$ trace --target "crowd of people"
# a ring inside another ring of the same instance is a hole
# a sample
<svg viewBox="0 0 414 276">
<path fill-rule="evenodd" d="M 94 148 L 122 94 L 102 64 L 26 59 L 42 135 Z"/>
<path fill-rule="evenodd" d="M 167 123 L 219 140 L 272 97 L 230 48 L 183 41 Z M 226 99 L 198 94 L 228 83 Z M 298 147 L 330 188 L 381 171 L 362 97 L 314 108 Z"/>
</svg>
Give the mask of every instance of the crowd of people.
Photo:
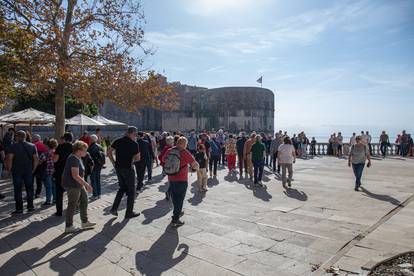
<svg viewBox="0 0 414 276">
<path fill-rule="evenodd" d="M 310 141 L 304 132 L 290 136 L 287 132 L 280 131 L 272 135 L 254 132 L 233 134 L 221 129 L 217 131 L 203 131 L 197 134 L 194 129 L 187 135 L 175 132 L 149 133 L 139 131 L 134 127 L 128 127 L 124 136 L 111 142 L 106 150 L 102 146 L 102 135 L 98 128 L 94 134 L 85 133 L 75 141 L 72 133 L 67 132 L 58 140 L 52 138 L 42 140 L 38 133 L 32 136 L 24 131 L 9 129 L 0 145 L 0 178 L 3 174 L 3 168 L 11 173 L 14 190 L 15 208 L 14 215 L 23 213 L 23 185 L 26 192 L 27 212 L 34 212 L 34 198 L 42 197 L 42 189 L 45 189 L 43 207 L 55 205 L 57 216 L 63 216 L 63 200 L 65 191 L 68 199 L 66 211 L 66 232 L 70 233 L 80 230 L 73 225 L 74 212 L 79 208 L 83 230 L 93 228 L 95 224 L 87 219 L 88 201 L 101 199 L 101 171 L 106 165 L 107 156 L 114 167 L 119 183 L 119 187 L 109 214 L 118 216 L 118 209 L 123 196 L 127 197 L 125 219 L 137 217 L 140 213 L 134 211 L 135 198 L 144 188 L 146 175 L 147 183 L 152 181 L 152 171 L 154 166 L 162 166 L 163 176 L 168 176 L 169 187 L 165 194 L 167 200 L 171 200 L 174 207 L 171 225 L 179 227 L 183 224 L 181 220 L 183 203 L 188 185 L 188 176 L 189 170 L 197 173 L 198 192 L 206 193 L 208 178 L 216 178 L 219 166 L 227 166 L 228 174 L 251 180 L 256 188 L 266 188 L 262 181 L 265 166 L 275 173 L 280 175 L 283 187 L 287 189 L 292 186 L 293 174 L 293 165 L 297 158 L 305 158 L 309 155 L 316 155 L 316 140 L 314 136 Z M 372 139 L 368 131 L 362 131 L 358 137 L 354 132 L 349 142 L 349 150 L 348 165 L 352 166 L 355 177 L 355 190 L 359 191 L 363 170 L 367 162 L 367 167 L 371 167 Z M 331 135 L 329 141 L 328 154 L 341 157 L 344 153 L 344 139 L 340 131 Z M 413 139 L 404 130 L 395 143 L 399 154 L 406 156 L 413 154 Z M 387 148 L 391 146 L 388 134 L 383 130 L 379 140 L 382 156 L 386 156 Z"/>
</svg>

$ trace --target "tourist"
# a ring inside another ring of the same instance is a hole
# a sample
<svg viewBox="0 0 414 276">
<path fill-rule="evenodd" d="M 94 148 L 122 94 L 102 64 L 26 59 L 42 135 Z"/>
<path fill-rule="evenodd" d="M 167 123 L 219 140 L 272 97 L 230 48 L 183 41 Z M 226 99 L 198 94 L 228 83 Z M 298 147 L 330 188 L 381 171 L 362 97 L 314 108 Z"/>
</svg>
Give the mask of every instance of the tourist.
<svg viewBox="0 0 414 276">
<path fill-rule="evenodd" d="M 153 154 L 155 163 L 158 168 L 158 158 L 154 158 L 157 157 L 158 156 L 158 152 L 157 139 L 157 135 L 156 137 L 155 132 L 151 131 L 153 132 L 150 132 L 149 136 L 151 143 Z"/>
<path fill-rule="evenodd" d="M 166 144 L 166 137 L 169 136 L 170 136 L 167 132 L 163 131 L 159 139 L 158 147 L 158 151 L 161 152 L 162 152 Z"/>
<path fill-rule="evenodd" d="M 252 156 L 251 150 L 252 146 L 256 141 L 256 134 L 254 131 L 250 136 L 250 138 L 245 142 L 244 147 L 244 158 L 246 161 L 247 165 L 247 169 L 249 176 L 250 180 L 253 180 L 253 169 Z"/>
<path fill-rule="evenodd" d="M 38 164 L 38 156 L 36 148 L 33 144 L 26 142 L 26 133 L 21 130 L 16 133 L 16 141 L 9 148 L 7 156 L 7 170 L 12 173 L 12 178 L 14 190 L 15 205 L 16 209 L 11 214 L 23 214 L 22 183 L 25 186 L 27 202 L 27 209 L 29 213 L 34 211 L 33 199 L 34 195 L 33 178 L 33 174 Z"/>
<path fill-rule="evenodd" d="M 203 144 L 205 147 L 205 151 L 208 159 L 207 160 L 207 164 L 209 164 L 211 148 L 210 150 L 210 146 L 209 137 L 204 131 L 200 136 L 199 144 Z M 206 166 L 206 172 L 208 172 L 208 166 Z"/>
<path fill-rule="evenodd" d="M 172 136 L 167 136 L 165 139 L 165 145 L 158 158 L 160 162 L 161 167 L 164 168 L 164 159 L 168 150 L 174 146 L 174 137 Z M 168 188 L 166 192 L 165 191 L 166 200 L 168 201 L 170 198 L 171 192 L 170 187 L 171 186 L 167 184 L 168 186 Z M 164 169 L 162 173 L 164 176 L 165 174 Z"/>
<path fill-rule="evenodd" d="M 88 203 L 88 199 L 87 192 L 92 192 L 92 187 L 84 179 L 85 168 L 81 159 L 86 157 L 88 145 L 82 141 L 76 141 L 73 145 L 73 152 L 67 159 L 62 176 L 62 186 L 66 189 L 68 198 L 68 204 L 66 214 L 65 233 L 73 233 L 79 231 L 79 229 L 73 226 L 73 217 L 78 206 L 81 219 L 81 225 L 82 229 L 92 229 L 96 224 L 88 221 L 87 211 Z"/>
<path fill-rule="evenodd" d="M 91 143 L 90 137 L 88 133 L 88 131 L 84 131 L 82 136 L 79 139 L 79 140 L 84 142 L 89 146 Z"/>
<path fill-rule="evenodd" d="M 366 160 L 368 159 L 368 162 L 367 167 L 371 167 L 371 157 L 368 149 L 366 144 L 363 143 L 363 140 L 361 136 L 357 136 L 356 139 L 356 144 L 351 147 L 348 162 L 348 166 L 351 167 L 351 163 L 356 180 L 355 183 L 355 191 L 359 191 L 359 189 L 361 185 L 361 179 Z"/>
<path fill-rule="evenodd" d="M 337 151 L 338 157 L 342 157 L 343 153 L 343 137 L 341 132 L 338 132 L 337 138 L 338 144 L 338 153 Z"/>
<path fill-rule="evenodd" d="M 380 146 L 380 150 L 382 154 L 382 157 L 385 158 L 386 156 L 387 150 L 390 145 L 389 137 L 387 133 L 384 131 L 383 130 L 379 140 Z"/>
<path fill-rule="evenodd" d="M 247 176 L 247 161 L 244 157 L 244 152 L 243 154 L 244 148 L 244 146 L 247 139 L 245 136 L 245 132 L 240 132 L 239 136 L 236 143 L 236 146 L 238 158 L 239 174 L 241 179 L 243 176 L 243 167 L 244 169 L 246 178 Z"/>
<path fill-rule="evenodd" d="M 401 140 L 401 136 L 402 135 L 398 134 L 396 139 L 395 141 L 396 151 L 396 155 L 400 155 L 401 153 L 401 146 L 400 142 Z"/>
<path fill-rule="evenodd" d="M 315 138 L 316 137 L 312 137 L 312 139 L 310 145 L 310 153 L 312 156 L 316 156 L 316 146 L 317 142 Z"/>
<path fill-rule="evenodd" d="M 197 150 L 197 137 L 194 129 L 192 129 L 188 138 L 188 149 L 193 156 L 196 154 Z"/>
<path fill-rule="evenodd" d="M 36 188 L 34 192 L 34 198 L 36 198 L 40 197 L 42 189 L 42 182 L 44 178 L 44 174 L 46 170 L 46 163 L 39 163 L 33 175 L 36 183 Z M 32 138 L 32 141 L 36 148 L 38 153 L 39 158 L 41 156 L 40 155 L 48 151 L 48 149 L 42 141 L 40 135 L 36 134 L 34 134 Z"/>
<path fill-rule="evenodd" d="M 137 177 L 137 185 L 136 190 L 138 193 L 142 191 L 144 184 L 145 169 L 147 168 L 148 172 L 148 177 L 149 181 L 151 178 L 152 168 L 148 171 L 148 162 L 153 159 L 152 158 L 153 153 L 152 148 L 149 141 L 145 139 L 144 138 L 144 133 L 140 131 L 139 133 L 138 131 L 138 137 L 137 142 L 139 147 L 140 153 L 140 160 L 135 162 L 134 163 L 136 171 Z"/>
<path fill-rule="evenodd" d="M 92 135 L 90 136 L 91 140 L 91 144 L 88 148 L 88 152 L 90 155 L 94 163 L 94 166 L 91 172 L 91 183 L 93 190 L 93 194 L 91 198 L 92 200 L 99 199 L 101 195 L 101 171 L 106 162 L 105 157 L 104 149 L 102 147 L 98 142 L 100 138 L 96 135 Z"/>
<path fill-rule="evenodd" d="M 368 146 L 368 136 L 363 132 L 365 131 L 361 131 L 361 139 L 362 143 Z"/>
<path fill-rule="evenodd" d="M 372 137 L 369 133 L 369 131 L 366 131 L 365 136 L 366 134 L 366 139 L 370 154 L 372 157 L 372 146 L 371 141 L 372 143 Z"/>
<path fill-rule="evenodd" d="M 3 170 L 5 162 L 5 157 L 6 157 L 4 148 L 1 139 L 0 142 L 0 181 L 3 177 Z M 1 193 L 0 194 L 0 199 L 4 199 L 5 197 L 5 195 Z"/>
<path fill-rule="evenodd" d="M 9 128 L 7 132 L 5 134 L 3 138 L 3 147 L 5 151 L 6 156 L 7 154 L 9 149 L 12 144 L 14 143 L 15 139 L 15 129 L 13 128 Z"/>
<path fill-rule="evenodd" d="M 132 165 L 134 161 L 140 161 L 140 151 L 137 141 L 137 128 L 132 126 L 127 128 L 125 136 L 121 138 L 116 139 L 109 148 L 107 153 L 109 158 L 115 169 L 118 178 L 119 188 L 113 203 L 110 213 L 115 216 L 119 216 L 117 211 L 124 193 L 127 195 L 127 206 L 125 215 L 125 219 L 133 218 L 138 216 L 141 214 L 133 212 L 135 196 L 135 174 Z M 113 154 L 115 150 L 115 159 Z"/>
<path fill-rule="evenodd" d="M 286 188 L 286 184 L 287 182 L 289 188 L 291 185 L 293 174 L 293 165 L 296 161 L 296 155 L 295 150 L 292 144 L 291 143 L 291 139 L 288 138 L 290 137 L 285 137 L 284 142 L 283 144 L 279 146 L 278 153 L 278 162 L 281 166 L 282 170 L 282 184 L 284 188 Z M 288 179 L 287 176 L 287 172 L 285 171 L 288 171 Z"/>
<path fill-rule="evenodd" d="M 357 144 L 356 143 L 356 133 L 353 133 L 352 137 L 350 139 L 350 143 L 349 141 L 350 146 Z"/>
<path fill-rule="evenodd" d="M 411 134 L 408 134 L 408 151 L 407 155 L 412 157 L 413 156 L 414 146 L 413 138 L 412 138 Z"/>
<path fill-rule="evenodd" d="M 407 156 L 408 151 L 409 139 L 408 135 L 404 129 L 400 138 L 401 155 L 404 157 Z"/>
<path fill-rule="evenodd" d="M 332 137 L 332 153 L 334 156 L 338 156 L 338 151 L 339 141 L 337 135 L 336 137 L 336 133 L 334 133 Z"/>
<path fill-rule="evenodd" d="M 251 160 L 253 164 L 254 170 L 254 184 L 257 185 L 263 186 L 262 181 L 263 172 L 264 168 L 264 161 L 266 149 L 265 145 L 262 142 L 261 136 L 257 135 L 255 138 L 255 143 L 252 145 L 251 150 Z"/>
<path fill-rule="evenodd" d="M 45 201 L 42 205 L 44 206 L 48 206 L 52 205 L 52 196 L 53 196 L 53 200 L 55 200 L 55 195 L 53 195 L 53 179 L 53 175 L 55 171 L 54 166 L 53 155 L 54 157 L 54 152 L 58 145 L 57 140 L 53 139 L 50 139 L 47 144 L 48 150 L 44 152 L 42 152 L 39 156 L 39 164 L 45 168 L 45 172 L 41 174 L 43 174 L 43 181 L 45 188 L 46 197 Z"/>
<path fill-rule="evenodd" d="M 227 137 L 229 137 L 225 143 L 225 152 L 228 165 L 229 174 L 235 172 L 236 168 L 236 157 L 237 153 L 236 144 L 236 140 L 234 139 L 232 134 L 231 134 Z"/>
<path fill-rule="evenodd" d="M 64 189 L 61 184 L 63 170 L 64 170 L 67 158 L 71 154 L 73 150 L 72 145 L 73 136 L 71 132 L 66 132 L 63 136 L 61 140 L 62 143 L 58 145 L 55 151 L 54 155 L 54 159 L 55 165 L 54 164 L 55 171 L 54 175 L 55 181 L 56 206 L 56 211 L 55 216 L 62 216 L 63 210 L 63 197 Z"/>
<path fill-rule="evenodd" d="M 95 165 L 93 160 L 89 152 L 86 152 L 85 156 L 81 158 L 84 166 L 86 168 L 84 168 L 85 170 L 83 176 L 84 174 L 84 179 L 87 183 L 88 181 L 88 179 L 91 175 Z"/>
<path fill-rule="evenodd" d="M 207 163 L 208 159 L 207 158 L 205 146 L 203 144 L 199 144 L 198 147 L 198 151 L 195 156 L 195 159 L 199 165 L 199 170 L 197 170 L 197 179 L 199 192 L 206 192 L 207 190 L 207 170 L 206 172 Z"/>
<path fill-rule="evenodd" d="M 217 166 L 220 160 L 221 154 L 221 147 L 220 143 L 216 140 L 216 136 L 215 133 L 211 133 L 210 146 L 211 152 L 210 150 L 209 169 L 210 173 L 210 177 L 212 177 L 214 175 L 215 178 L 217 175 Z"/>
<path fill-rule="evenodd" d="M 164 162 L 165 162 L 165 168 L 177 168 L 177 170 L 172 173 L 166 170 L 171 188 L 171 192 L 173 205 L 172 227 L 177 227 L 181 226 L 185 223 L 179 219 L 183 215 L 182 210 L 188 184 L 188 165 L 190 165 L 193 170 L 198 170 L 199 165 L 191 154 L 187 149 L 186 151 L 188 140 L 184 137 L 180 137 L 177 141 L 177 145 L 169 150 L 166 155 Z M 178 164 L 172 164 L 172 162 L 177 162 L 178 160 L 174 158 L 169 157 L 169 155 L 174 156 L 179 156 L 179 161 Z"/>
<path fill-rule="evenodd" d="M 223 129 L 219 129 L 217 133 L 216 142 L 220 145 L 221 153 L 221 157 L 219 160 L 219 165 L 220 163 L 223 167 L 225 163 L 225 142 L 227 138 L 225 134 L 224 133 Z"/>
<path fill-rule="evenodd" d="M 296 154 L 298 155 L 298 151 L 299 147 L 298 138 L 297 140 L 296 134 L 293 134 L 293 137 L 291 139 L 292 145 L 294 146 Z"/>
<path fill-rule="evenodd" d="M 272 155 L 273 171 L 274 172 L 276 172 L 276 167 L 279 174 L 280 172 L 280 165 L 281 164 L 277 163 L 277 167 L 276 166 L 278 151 L 278 149 L 281 144 L 282 140 L 281 141 L 281 136 L 279 133 L 275 133 L 275 137 L 271 142 L 270 151 Z"/>
</svg>

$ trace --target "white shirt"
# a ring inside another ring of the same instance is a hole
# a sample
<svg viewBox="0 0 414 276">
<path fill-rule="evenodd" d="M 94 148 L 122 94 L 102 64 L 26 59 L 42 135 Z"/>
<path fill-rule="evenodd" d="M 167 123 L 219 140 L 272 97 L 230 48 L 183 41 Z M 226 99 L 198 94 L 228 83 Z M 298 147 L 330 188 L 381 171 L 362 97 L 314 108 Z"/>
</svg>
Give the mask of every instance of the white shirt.
<svg viewBox="0 0 414 276">
<path fill-rule="evenodd" d="M 294 149 L 293 145 L 287 144 L 283 144 L 279 146 L 278 150 L 278 154 L 280 154 L 280 157 L 279 162 L 282 163 L 292 164 L 294 159 L 295 151 L 295 147 Z"/>
<path fill-rule="evenodd" d="M 350 143 L 351 145 L 355 145 L 356 143 L 356 136 L 352 136 L 350 139 Z"/>
</svg>

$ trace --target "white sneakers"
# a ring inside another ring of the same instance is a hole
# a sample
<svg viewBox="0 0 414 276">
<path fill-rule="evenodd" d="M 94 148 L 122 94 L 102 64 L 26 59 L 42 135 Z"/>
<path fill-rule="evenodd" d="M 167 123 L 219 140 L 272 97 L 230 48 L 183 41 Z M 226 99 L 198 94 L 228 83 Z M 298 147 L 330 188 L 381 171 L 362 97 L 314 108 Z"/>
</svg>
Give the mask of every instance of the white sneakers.
<svg viewBox="0 0 414 276">
<path fill-rule="evenodd" d="M 74 225 L 65 228 L 65 233 L 73 233 L 78 232 L 82 229 L 83 230 L 89 229 L 93 229 L 96 224 L 96 223 L 89 222 L 83 223 L 81 225 L 81 229 L 77 227 L 73 226 Z"/>
</svg>

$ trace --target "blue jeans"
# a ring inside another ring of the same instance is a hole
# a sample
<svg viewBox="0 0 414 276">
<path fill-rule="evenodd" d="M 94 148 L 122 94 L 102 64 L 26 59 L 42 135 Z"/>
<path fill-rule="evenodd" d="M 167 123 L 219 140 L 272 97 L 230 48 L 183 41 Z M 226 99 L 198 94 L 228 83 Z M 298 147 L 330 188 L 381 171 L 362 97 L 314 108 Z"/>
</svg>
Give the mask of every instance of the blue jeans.
<svg viewBox="0 0 414 276">
<path fill-rule="evenodd" d="M 102 195 L 101 194 L 101 168 L 94 168 L 92 172 L 91 173 L 91 184 L 93 188 L 93 195 L 94 197 Z"/>
<path fill-rule="evenodd" d="M 52 180 L 53 176 L 51 175 L 45 175 L 45 177 L 43 179 L 44 184 L 46 193 L 46 201 L 47 203 L 51 203 L 52 197 L 53 178 Z"/>
<path fill-rule="evenodd" d="M 12 177 L 13 178 L 14 194 L 16 210 L 23 211 L 22 185 L 24 183 L 26 191 L 27 197 L 27 208 L 33 208 L 34 187 L 33 186 L 33 176 L 31 168 L 22 168 L 22 171 L 17 172 L 13 172 Z"/>
<path fill-rule="evenodd" d="M 363 171 L 365 164 L 366 163 L 359 163 L 357 164 L 352 164 L 352 167 L 354 172 L 355 178 L 356 176 L 355 188 L 359 188 L 361 185 L 361 179 Z"/>
<path fill-rule="evenodd" d="M 255 184 L 262 180 L 263 171 L 264 167 L 264 160 L 262 159 L 258 160 L 252 160 L 253 165 L 254 169 L 254 182 Z"/>
</svg>

